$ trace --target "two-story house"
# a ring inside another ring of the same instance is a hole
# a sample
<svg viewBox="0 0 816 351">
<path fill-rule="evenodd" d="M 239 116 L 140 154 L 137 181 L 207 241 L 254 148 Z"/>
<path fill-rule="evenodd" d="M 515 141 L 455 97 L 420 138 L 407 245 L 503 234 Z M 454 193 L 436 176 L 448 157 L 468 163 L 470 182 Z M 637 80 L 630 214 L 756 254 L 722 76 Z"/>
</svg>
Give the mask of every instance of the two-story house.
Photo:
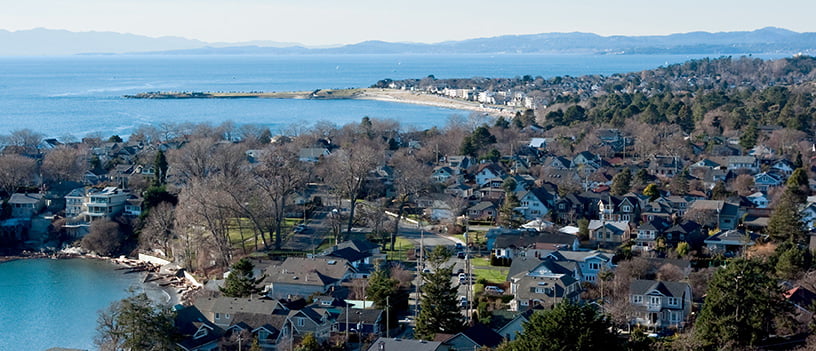
<svg viewBox="0 0 816 351">
<path fill-rule="evenodd" d="M 522 311 L 535 306 L 551 307 L 565 301 L 579 302 L 581 293 L 580 278 L 576 279 L 576 275 L 580 276 L 580 269 L 574 262 L 564 261 L 559 262 L 551 259 L 540 260 L 536 258 L 528 258 L 524 257 L 514 260 L 509 271 L 507 279 L 510 283 L 510 292 L 514 297 L 509 304 L 511 311 Z"/>
<path fill-rule="evenodd" d="M 43 194 L 37 193 L 14 193 L 7 202 L 11 210 L 12 217 L 17 218 L 31 218 L 37 214 L 45 208 L 45 199 Z"/>
<path fill-rule="evenodd" d="M 72 217 L 88 223 L 98 219 L 107 218 L 112 218 L 122 214 L 125 209 L 128 200 L 131 196 L 130 192 L 116 187 L 106 187 L 101 189 L 97 188 L 78 188 L 73 190 L 65 196 L 66 204 L 66 217 Z"/>
<path fill-rule="evenodd" d="M 551 194 L 541 188 L 533 188 L 527 191 L 520 192 L 516 195 L 519 201 L 520 206 L 515 209 L 518 212 L 527 220 L 531 220 L 545 216 L 549 212 L 549 208 L 551 207 L 555 197 Z"/>
<path fill-rule="evenodd" d="M 266 277 L 264 281 L 267 291 L 267 296 L 274 298 L 289 298 L 297 296 L 304 297 L 328 292 L 330 289 L 338 287 L 342 281 L 350 279 L 356 271 L 352 265 L 345 259 L 332 257 L 314 257 L 310 258 L 298 257 L 289 257 L 279 265 L 271 265 L 265 270 Z"/>
<path fill-rule="evenodd" d="M 615 221 L 591 220 L 588 227 L 591 241 L 599 245 L 612 246 L 618 245 L 630 239 L 631 237 L 631 229 L 628 221 Z"/>
<path fill-rule="evenodd" d="M 690 204 L 688 209 L 687 214 L 694 213 L 694 217 L 700 220 L 700 224 L 712 228 L 716 227 L 724 230 L 728 230 L 736 228 L 740 215 L 740 211 L 738 205 L 719 200 L 696 200 Z"/>
<path fill-rule="evenodd" d="M 691 312 L 692 295 L 690 286 L 686 283 L 649 280 L 635 280 L 630 285 L 629 301 L 633 309 L 630 316 L 630 324 L 660 329 L 683 327 L 686 318 Z"/>
<path fill-rule="evenodd" d="M 574 262 L 577 264 L 581 274 L 577 276 L 581 281 L 596 284 L 598 280 L 598 273 L 605 271 L 611 271 L 614 267 L 611 256 L 602 252 L 594 250 L 592 251 L 567 251 L 559 250 L 551 253 L 545 257 L 561 262 Z"/>
<path fill-rule="evenodd" d="M 484 186 L 494 179 L 503 179 L 506 174 L 502 168 L 498 164 L 492 163 L 486 163 L 479 165 L 479 166 L 474 173 L 475 182 L 480 186 Z"/>
</svg>

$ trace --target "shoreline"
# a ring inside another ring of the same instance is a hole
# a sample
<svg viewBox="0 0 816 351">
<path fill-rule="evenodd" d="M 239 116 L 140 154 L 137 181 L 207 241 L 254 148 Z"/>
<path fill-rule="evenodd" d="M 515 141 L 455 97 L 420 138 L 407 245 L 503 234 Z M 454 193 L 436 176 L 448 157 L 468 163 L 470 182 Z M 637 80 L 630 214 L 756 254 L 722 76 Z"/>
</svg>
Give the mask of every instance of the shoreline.
<svg viewBox="0 0 816 351">
<path fill-rule="evenodd" d="M 498 117 L 512 118 L 520 109 L 508 106 L 484 104 L 477 102 L 456 99 L 434 94 L 404 90 L 379 88 L 355 88 L 353 89 L 320 89 L 312 91 L 272 92 L 150 92 L 122 96 L 129 99 L 237 99 L 254 98 L 277 99 L 328 100 L 368 100 L 388 102 L 410 104 L 478 112 Z"/>
<path fill-rule="evenodd" d="M 161 303 L 172 306 L 190 301 L 190 294 L 198 290 L 184 278 L 180 278 L 173 274 L 161 273 L 161 267 L 152 263 L 123 257 L 108 257 L 86 254 L 63 252 L 52 254 L 37 252 L 24 252 L 20 255 L 6 256 L 0 256 L 0 264 L 21 260 L 46 259 L 62 260 L 75 259 L 85 259 L 103 261 L 112 265 L 115 271 L 121 271 L 121 274 L 146 273 L 138 279 L 138 284 L 143 288 L 145 293 L 152 291 L 160 292 L 165 299 Z"/>
</svg>

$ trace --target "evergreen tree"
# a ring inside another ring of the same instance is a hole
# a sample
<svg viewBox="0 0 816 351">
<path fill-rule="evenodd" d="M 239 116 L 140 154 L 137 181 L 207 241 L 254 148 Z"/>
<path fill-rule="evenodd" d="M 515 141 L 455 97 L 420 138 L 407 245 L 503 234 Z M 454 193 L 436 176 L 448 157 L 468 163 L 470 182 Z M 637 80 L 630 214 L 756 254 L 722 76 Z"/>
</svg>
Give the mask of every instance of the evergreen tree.
<svg viewBox="0 0 816 351">
<path fill-rule="evenodd" d="M 681 173 L 674 176 L 671 181 L 669 185 L 670 190 L 673 195 L 683 195 L 687 193 L 689 189 L 688 179 L 689 175 L 687 170 L 685 168 Z"/>
<path fill-rule="evenodd" d="M 727 345 L 738 348 L 757 345 L 773 332 L 773 320 L 777 317 L 785 317 L 788 306 L 782 298 L 782 293 L 771 273 L 771 268 L 764 262 L 758 260 L 732 259 L 727 265 L 716 272 L 709 283 L 703 307 L 696 322 L 694 337 L 703 345 L 705 350 L 716 350 Z"/>
<path fill-rule="evenodd" d="M 247 297 L 253 294 L 260 293 L 263 289 L 257 285 L 264 279 L 264 277 L 254 278 L 254 266 L 250 260 L 246 258 L 243 258 L 231 266 L 229 275 L 225 278 L 224 287 L 219 288 L 224 295 L 230 297 Z"/>
<path fill-rule="evenodd" d="M 315 337 L 313 333 L 310 332 L 305 334 L 305 335 L 299 344 L 295 349 L 297 351 L 318 351 L 322 349 L 320 345 Z"/>
<path fill-rule="evenodd" d="M 611 323 L 603 316 L 598 313 L 592 305 L 580 305 L 570 302 L 564 302 L 556 305 L 553 309 L 538 311 L 531 316 L 528 322 L 523 325 L 523 331 L 521 335 L 509 344 L 510 349 L 516 351 L 540 350 L 545 351 L 580 350 L 612 350 L 621 349 L 617 336 L 611 331 Z"/>
<path fill-rule="evenodd" d="M 496 119 L 495 126 L 500 128 L 505 129 L 509 128 L 510 124 L 510 123 L 507 119 L 502 116 Z"/>
<path fill-rule="evenodd" d="M 796 168 L 788 179 L 786 183 L 786 191 L 790 191 L 793 196 L 793 200 L 798 204 L 804 204 L 809 194 L 809 181 L 807 173 L 803 168 Z"/>
<path fill-rule="evenodd" d="M 632 177 L 631 172 L 629 168 L 625 168 L 613 177 L 610 193 L 613 195 L 618 196 L 628 193 L 631 185 Z"/>
<path fill-rule="evenodd" d="M 743 134 L 739 137 L 739 145 L 746 149 L 750 149 L 754 147 L 758 138 L 758 133 L 755 122 L 751 122 L 743 131 Z"/>
<path fill-rule="evenodd" d="M 774 264 L 777 277 L 784 280 L 794 280 L 803 273 L 808 271 L 812 261 L 812 255 L 810 251 L 797 244 L 789 241 L 778 244 L 774 254 L 769 261 Z"/>
<path fill-rule="evenodd" d="M 459 332 L 464 326 L 463 316 L 459 310 L 457 303 L 457 287 L 451 284 L 452 267 L 438 267 L 435 272 L 421 272 L 424 283 L 421 288 L 422 297 L 414 331 L 414 335 L 416 339 L 432 340 L 437 333 L 453 334 Z"/>
<path fill-rule="evenodd" d="M 173 338 L 174 327 L 172 311 L 168 308 L 154 304 L 146 294 L 140 293 L 112 303 L 107 310 L 101 311 L 98 318 L 97 333 L 94 343 L 102 350 L 160 351 L 175 349 Z"/>
<path fill-rule="evenodd" d="M 730 193 L 726 188 L 725 184 L 721 181 L 718 181 L 712 189 L 711 192 L 711 199 L 714 200 L 723 200 L 727 199 L 730 195 Z"/>
<path fill-rule="evenodd" d="M 792 188 L 787 188 L 774 208 L 771 214 L 766 231 L 770 238 L 777 242 L 790 241 L 797 243 L 805 239 L 806 231 L 798 207 L 797 196 Z"/>
<path fill-rule="evenodd" d="M 522 224 L 523 219 L 519 213 L 514 209 L 520 206 L 519 200 L 513 192 L 509 192 L 505 194 L 505 199 L 501 206 L 499 210 L 499 224 L 505 227 L 510 228 L 516 228 Z"/>
<path fill-rule="evenodd" d="M 398 319 L 393 307 L 398 303 L 399 294 L 398 287 L 399 282 L 395 279 L 391 278 L 388 270 L 378 268 L 369 276 L 368 285 L 366 289 L 366 294 L 369 299 L 374 302 L 375 307 L 383 310 L 390 319 L 389 326 L 395 326 Z"/>
<path fill-rule="evenodd" d="M 169 166 L 168 162 L 164 153 L 162 150 L 159 150 L 156 155 L 154 161 L 154 171 L 155 177 L 154 181 L 155 185 L 160 186 L 166 184 L 167 171 Z"/>
</svg>

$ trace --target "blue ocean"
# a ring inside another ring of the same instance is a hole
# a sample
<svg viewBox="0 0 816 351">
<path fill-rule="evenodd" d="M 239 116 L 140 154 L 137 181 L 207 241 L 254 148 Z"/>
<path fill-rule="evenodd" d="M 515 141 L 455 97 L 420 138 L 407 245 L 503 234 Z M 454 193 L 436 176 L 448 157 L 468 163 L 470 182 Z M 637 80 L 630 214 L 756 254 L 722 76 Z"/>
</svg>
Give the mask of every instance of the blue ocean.
<svg viewBox="0 0 816 351">
<path fill-rule="evenodd" d="M 420 78 L 432 75 L 438 78 L 539 76 L 548 77 L 568 75 L 609 74 L 644 70 L 705 56 L 668 55 L 363 55 L 255 56 L 93 56 L 0 58 L 0 134 L 27 127 L 51 137 L 81 137 L 93 133 L 129 135 L 138 125 L 168 122 L 203 122 L 215 124 L 228 120 L 269 126 L 275 132 L 291 124 L 310 124 L 316 121 L 330 121 L 340 125 L 366 117 L 400 120 L 404 129 L 425 128 L 443 124 L 450 115 L 470 113 L 450 109 L 374 101 L 327 101 L 252 99 L 224 100 L 132 100 L 123 98 L 124 94 L 154 91 L 299 91 L 336 88 L 367 87 L 382 79 Z"/>
<path fill-rule="evenodd" d="M 438 78 L 474 77 L 556 76 L 617 73 L 644 70 L 707 56 L 667 55 L 643 56 L 628 55 L 584 56 L 555 55 L 356 55 L 352 56 L 93 56 L 0 58 L 0 135 L 26 127 L 56 138 L 79 138 L 92 133 L 128 135 L 139 125 L 188 122 L 217 124 L 226 121 L 267 125 L 275 132 L 291 124 L 310 125 L 317 121 L 328 121 L 341 125 L 348 122 L 357 122 L 363 117 L 399 120 L 404 130 L 444 125 L 449 116 L 469 112 L 433 107 L 364 100 L 323 101 L 259 99 L 167 100 L 126 100 L 122 95 L 153 91 L 298 91 L 329 88 L 367 87 L 382 79 L 420 78 L 432 75 Z M 101 262 L 33 260 L 0 264 L 0 331 L 0 350 L 41 350 L 56 346 L 93 349 L 97 311 L 125 295 L 125 290 L 139 278 L 124 274 Z"/>
</svg>

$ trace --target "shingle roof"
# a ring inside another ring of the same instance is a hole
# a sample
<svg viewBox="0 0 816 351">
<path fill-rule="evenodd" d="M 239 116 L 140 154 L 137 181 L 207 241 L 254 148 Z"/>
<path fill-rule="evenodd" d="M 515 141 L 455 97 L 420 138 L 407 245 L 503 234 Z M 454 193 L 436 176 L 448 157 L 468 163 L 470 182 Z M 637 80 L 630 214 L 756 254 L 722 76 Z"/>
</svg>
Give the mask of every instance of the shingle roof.
<svg viewBox="0 0 816 351">
<path fill-rule="evenodd" d="M 630 294 L 637 295 L 644 295 L 654 291 L 656 291 L 668 297 L 675 297 L 679 298 L 683 297 L 687 287 L 690 286 L 686 283 L 650 280 L 634 280 L 630 285 Z"/>
<path fill-rule="evenodd" d="M 380 350 L 389 351 L 435 351 L 439 349 L 442 343 L 437 341 L 431 341 L 395 338 L 386 338 L 380 337 L 371 344 L 367 351 L 382 351 Z"/>
<path fill-rule="evenodd" d="M 294 257 L 288 257 L 280 266 L 270 266 L 266 271 L 267 281 L 274 282 L 281 282 L 290 284 L 309 285 L 325 285 L 333 283 L 342 279 L 347 272 L 352 269 L 346 259 L 331 257 L 316 257 L 312 258 Z"/>
<path fill-rule="evenodd" d="M 461 333 L 469 338 L 476 343 L 481 346 L 494 347 L 499 345 L 503 341 L 503 337 L 497 333 L 493 330 L 482 324 L 477 323 L 474 326 L 463 331 Z"/>
</svg>

